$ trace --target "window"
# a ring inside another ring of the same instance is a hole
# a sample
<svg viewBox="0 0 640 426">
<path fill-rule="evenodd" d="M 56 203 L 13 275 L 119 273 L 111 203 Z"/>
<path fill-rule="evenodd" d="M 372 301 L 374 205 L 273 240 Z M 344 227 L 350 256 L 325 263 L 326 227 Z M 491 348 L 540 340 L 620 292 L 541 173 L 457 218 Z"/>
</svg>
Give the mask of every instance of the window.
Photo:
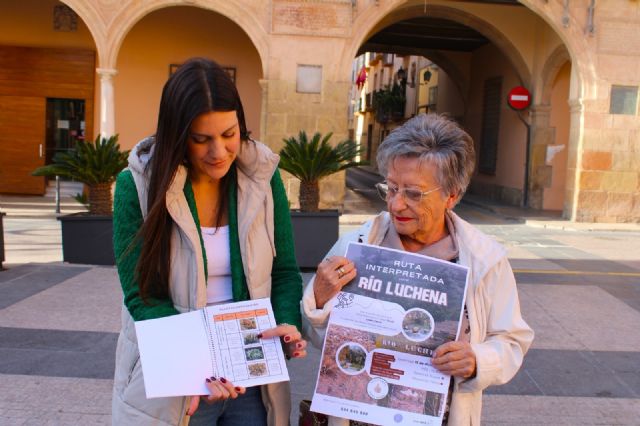
<svg viewBox="0 0 640 426">
<path fill-rule="evenodd" d="M 433 86 L 429 88 L 428 97 L 428 111 L 431 112 L 435 112 L 437 108 L 438 88 L 438 86 Z"/>
<path fill-rule="evenodd" d="M 497 149 L 499 137 L 500 117 L 502 94 L 501 90 L 502 84 L 502 77 L 495 77 L 486 80 L 484 86 L 481 140 L 480 138 L 479 172 L 486 174 L 495 175 L 496 171 L 497 153 Z"/>
<path fill-rule="evenodd" d="M 623 86 L 613 85 L 611 89 L 610 114 L 616 114 L 635 115 L 637 111 L 638 90 L 638 86 Z"/>
</svg>

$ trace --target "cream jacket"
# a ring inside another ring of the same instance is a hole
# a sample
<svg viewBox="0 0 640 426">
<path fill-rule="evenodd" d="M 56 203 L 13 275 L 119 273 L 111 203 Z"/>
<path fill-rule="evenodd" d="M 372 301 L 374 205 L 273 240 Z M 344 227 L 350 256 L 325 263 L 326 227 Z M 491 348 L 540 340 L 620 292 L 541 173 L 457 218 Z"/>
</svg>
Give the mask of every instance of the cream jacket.
<svg viewBox="0 0 640 426">
<path fill-rule="evenodd" d="M 270 182 L 280 158 L 261 143 L 244 143 L 236 160 L 238 193 L 238 227 L 240 248 L 247 285 L 252 299 L 270 297 L 272 256 L 265 256 L 265 252 L 275 255 L 274 236 L 274 209 Z M 146 399 L 135 331 L 134 322 L 127 309 L 122 307 L 122 327 L 116 348 L 116 367 L 112 405 L 112 424 L 118 426 L 163 425 L 187 425 L 189 417 L 185 415 L 189 398 L 179 397 Z M 204 274 L 204 263 L 199 234 L 183 192 L 187 174 L 186 168 L 180 166 L 166 196 L 166 206 L 176 225 L 173 230 L 171 240 L 171 265 L 170 292 L 175 308 L 180 312 L 186 312 L 206 306 L 206 278 Z M 290 390 L 289 381 L 262 386 L 262 395 L 268 418 L 268 425 L 281 426 L 289 425 L 290 407 Z M 132 150 L 129 159 L 129 166 L 135 181 L 143 217 L 147 214 L 147 198 L 148 178 L 143 169 L 151 154 L 142 154 L 141 148 L 149 148 L 153 139 L 145 139 Z"/>
<path fill-rule="evenodd" d="M 470 274 L 466 300 L 471 330 L 470 341 L 477 363 L 477 373 L 473 379 L 456 379 L 448 422 L 450 426 L 480 425 L 482 400 L 482 392 L 487 386 L 505 384 L 516 374 L 533 339 L 534 332 L 521 317 L 515 279 L 503 247 L 456 215 L 452 213 L 459 250 L 459 264 L 469 267 Z M 303 313 L 303 330 L 315 346 L 321 347 L 326 329 L 329 314 L 334 301 L 327 302 L 323 309 L 316 309 L 312 278 L 305 290 L 301 304 Z M 357 230 L 343 237 L 333 246 L 328 255 L 344 255 L 348 243 L 354 241 L 376 245 L 380 245 L 391 223 L 388 213 L 384 212 Z M 348 425 L 348 420 L 332 418 L 329 425 Z"/>
</svg>

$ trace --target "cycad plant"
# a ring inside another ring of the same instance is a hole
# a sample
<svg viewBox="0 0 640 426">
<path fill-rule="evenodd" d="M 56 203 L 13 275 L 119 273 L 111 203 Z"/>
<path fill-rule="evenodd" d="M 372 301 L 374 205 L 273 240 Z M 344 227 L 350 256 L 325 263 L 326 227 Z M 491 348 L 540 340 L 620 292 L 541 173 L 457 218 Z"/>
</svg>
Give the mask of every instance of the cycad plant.
<svg viewBox="0 0 640 426">
<path fill-rule="evenodd" d="M 366 164 L 355 160 L 361 151 L 353 140 L 346 140 L 339 143 L 334 147 L 330 145 L 329 140 L 332 136 L 332 132 L 323 136 L 317 132 L 309 139 L 305 131 L 300 131 L 298 137 L 291 137 L 284 140 L 285 145 L 280 152 L 280 162 L 279 167 L 288 172 L 300 180 L 299 202 L 301 211 L 318 211 L 319 199 L 319 180 L 336 172 L 355 166 Z"/>
<path fill-rule="evenodd" d="M 72 179 L 87 184 L 89 191 L 89 213 L 97 215 L 112 215 L 112 200 L 111 187 L 118 173 L 127 165 L 128 151 L 120 151 L 117 134 L 107 138 L 98 135 L 94 142 L 77 141 L 75 149 L 68 152 L 61 152 L 54 155 L 52 163 L 37 169 L 31 174 L 35 176 L 58 176 Z"/>
</svg>

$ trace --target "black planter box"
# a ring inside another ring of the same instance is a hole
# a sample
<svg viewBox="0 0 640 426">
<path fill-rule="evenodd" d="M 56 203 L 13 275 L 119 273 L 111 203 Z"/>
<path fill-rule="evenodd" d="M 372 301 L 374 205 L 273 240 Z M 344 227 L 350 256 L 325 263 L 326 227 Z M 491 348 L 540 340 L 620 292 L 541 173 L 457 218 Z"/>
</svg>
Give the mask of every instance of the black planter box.
<svg viewBox="0 0 640 426">
<path fill-rule="evenodd" d="M 112 239 L 113 229 L 112 216 L 103 216 L 89 215 L 85 213 L 80 213 L 57 217 L 61 223 L 62 235 L 63 261 L 71 263 L 105 265 L 115 265 L 115 260 Z"/>
<path fill-rule="evenodd" d="M 3 269 L 2 264 L 5 260 L 4 238 L 3 222 L 3 218 L 6 214 L 2 212 L 0 212 L 0 270 L 2 270 Z"/>
<path fill-rule="evenodd" d="M 339 214 L 338 210 L 323 210 L 316 212 L 304 212 L 292 210 L 291 215 L 296 251 L 296 257 L 300 268 L 307 270 L 311 269 L 315 270 L 326 254 L 338 239 L 339 227 Z"/>
</svg>

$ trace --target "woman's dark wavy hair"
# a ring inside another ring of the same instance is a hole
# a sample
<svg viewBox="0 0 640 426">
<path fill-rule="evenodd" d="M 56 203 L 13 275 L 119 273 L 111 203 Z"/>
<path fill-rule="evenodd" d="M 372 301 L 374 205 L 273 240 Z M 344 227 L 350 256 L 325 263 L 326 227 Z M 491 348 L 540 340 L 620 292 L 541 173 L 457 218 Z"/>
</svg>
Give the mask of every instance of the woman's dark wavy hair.
<svg viewBox="0 0 640 426">
<path fill-rule="evenodd" d="M 185 165 L 188 169 L 187 145 L 191 123 L 201 114 L 213 111 L 236 111 L 242 143 L 249 140 L 242 103 L 235 85 L 225 70 L 213 61 L 203 58 L 192 58 L 181 65 L 165 84 L 162 92 L 153 154 L 146 171 L 150 177 L 148 192 L 148 213 L 138 235 L 142 245 L 136 271 L 141 296 L 146 303 L 151 298 L 165 299 L 169 297 L 170 255 L 171 236 L 173 221 L 166 207 L 166 193 L 180 165 Z M 217 224 L 218 226 L 226 208 L 227 198 L 228 175 L 221 180 L 221 199 L 218 207 Z"/>
</svg>

